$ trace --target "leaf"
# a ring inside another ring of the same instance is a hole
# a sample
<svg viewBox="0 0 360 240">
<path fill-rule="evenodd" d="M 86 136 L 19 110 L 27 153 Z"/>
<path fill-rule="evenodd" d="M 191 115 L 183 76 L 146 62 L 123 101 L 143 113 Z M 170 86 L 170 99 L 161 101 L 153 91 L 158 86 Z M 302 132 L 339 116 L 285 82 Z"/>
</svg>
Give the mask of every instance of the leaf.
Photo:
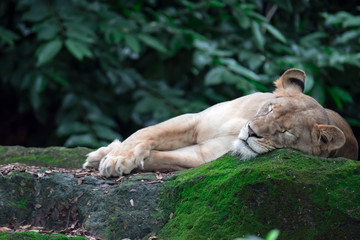
<svg viewBox="0 0 360 240">
<path fill-rule="evenodd" d="M 40 95 L 37 89 L 36 85 L 33 85 L 32 89 L 31 87 L 30 96 L 30 101 L 32 106 L 34 110 L 38 111 L 40 108 L 42 102 L 40 96 Z"/>
<path fill-rule="evenodd" d="M 358 16 L 350 16 L 352 17 L 348 17 L 348 19 L 347 19 L 343 22 L 343 26 L 346 27 L 356 27 L 360 26 L 360 17 Z"/>
<path fill-rule="evenodd" d="M 49 16 L 51 11 L 44 5 L 40 4 L 33 4 L 30 9 L 29 11 L 25 12 L 22 16 L 22 20 L 34 22 L 36 22 L 40 21 Z"/>
<path fill-rule="evenodd" d="M 209 86 L 219 84 L 223 82 L 223 75 L 226 70 L 224 67 L 217 67 L 212 69 L 206 74 L 205 79 L 205 85 Z"/>
<path fill-rule="evenodd" d="M 347 19 L 352 17 L 352 15 L 347 12 L 343 11 L 340 11 L 335 14 L 331 14 L 325 13 L 321 14 L 326 20 L 326 24 L 331 25 L 336 25 L 341 24 Z"/>
<path fill-rule="evenodd" d="M 333 42 L 340 44 L 344 44 L 353 39 L 358 39 L 360 35 L 360 31 L 358 30 L 349 30 L 351 31 L 347 31 L 340 35 L 336 37 L 335 41 Z"/>
<path fill-rule="evenodd" d="M 300 41 L 301 45 L 309 47 L 314 47 L 312 46 L 320 45 L 321 40 L 327 37 L 328 35 L 326 33 L 322 32 L 316 32 L 307 35 L 301 38 Z"/>
<path fill-rule="evenodd" d="M 233 53 L 235 52 L 228 50 L 230 51 L 224 50 L 214 50 L 208 53 L 213 56 L 224 57 L 230 57 L 235 54 Z"/>
<path fill-rule="evenodd" d="M 194 55 L 193 56 L 193 65 L 199 69 L 205 68 L 203 67 L 210 65 L 213 59 L 207 52 L 201 51 L 195 51 Z"/>
<path fill-rule="evenodd" d="M 69 121 L 71 122 L 67 122 L 61 123 L 59 127 L 57 128 L 56 133 L 59 136 L 68 136 L 74 134 L 87 133 L 89 132 L 89 128 L 84 124 L 80 122 L 76 122 Z"/>
<path fill-rule="evenodd" d="M 93 43 L 95 42 L 95 38 L 96 36 L 94 32 L 90 27 L 85 24 L 76 23 L 72 22 L 67 22 L 63 24 L 65 25 L 67 30 L 66 33 L 67 37 L 72 39 L 77 40 L 81 42 L 89 43 Z"/>
<path fill-rule="evenodd" d="M 267 23 L 263 23 L 262 25 L 277 39 L 283 43 L 286 43 L 287 42 L 286 39 L 280 31 L 271 25 Z"/>
<path fill-rule="evenodd" d="M 67 36 L 68 37 L 73 39 L 76 40 L 83 42 L 88 43 L 90 44 L 95 42 L 95 41 L 94 37 L 80 32 L 79 31 L 69 30 L 68 30 L 66 34 Z"/>
<path fill-rule="evenodd" d="M 311 73 L 307 74 L 306 73 L 306 78 L 304 92 L 305 93 L 309 92 L 313 87 L 314 85 L 314 79 Z"/>
<path fill-rule="evenodd" d="M 94 125 L 92 125 L 92 127 L 94 130 L 97 136 L 101 139 L 109 141 L 113 141 L 115 139 L 122 139 L 121 135 L 115 132 L 109 127 L 104 125 L 96 124 Z"/>
<path fill-rule="evenodd" d="M 250 52 L 245 51 L 241 51 L 238 53 L 238 57 L 240 61 L 244 61 L 248 64 L 250 69 L 253 70 L 257 69 L 266 61 L 266 57 L 264 55 L 260 54 L 254 54 Z"/>
<path fill-rule="evenodd" d="M 23 77 L 20 85 L 19 86 L 21 90 L 23 90 L 29 88 L 30 85 L 31 87 L 32 83 L 32 78 L 34 77 L 31 71 L 30 73 L 26 73 Z"/>
<path fill-rule="evenodd" d="M 70 109 L 71 108 L 75 105 L 78 104 L 78 100 L 77 95 L 72 92 L 68 92 L 63 98 L 62 105 L 61 107 L 66 109 Z"/>
<path fill-rule="evenodd" d="M 38 75 L 35 80 L 35 82 L 33 86 L 36 92 L 39 93 L 43 92 L 45 89 L 47 84 L 47 80 L 45 79 L 43 75 Z"/>
<path fill-rule="evenodd" d="M 343 105 L 338 95 L 330 88 L 328 88 L 328 90 L 332 98 L 336 104 L 339 109 L 341 110 L 343 109 Z"/>
<path fill-rule="evenodd" d="M 265 44 L 265 39 L 261 31 L 260 26 L 257 22 L 253 21 L 252 22 L 252 29 L 253 35 L 255 39 L 257 46 L 259 49 L 263 49 Z"/>
<path fill-rule="evenodd" d="M 217 49 L 215 48 L 217 47 L 215 43 L 210 41 L 206 40 L 195 39 L 193 44 L 194 46 L 195 47 L 202 50 L 206 52 L 211 52 Z"/>
<path fill-rule="evenodd" d="M 5 42 L 12 46 L 13 46 L 15 40 L 17 40 L 21 37 L 15 33 L 11 31 L 0 26 L 0 38 Z"/>
<path fill-rule="evenodd" d="M 93 113 L 89 113 L 87 117 L 92 123 L 96 123 L 104 125 L 110 127 L 116 127 L 116 125 L 115 121 L 108 117 L 104 115 L 100 115 L 94 112 Z"/>
<path fill-rule="evenodd" d="M 346 118 L 346 121 L 352 126 L 360 127 L 360 121 L 358 119 L 350 118 Z"/>
<path fill-rule="evenodd" d="M 98 141 L 90 134 L 81 134 L 79 135 L 73 135 L 67 139 L 64 145 L 67 147 L 75 147 L 80 146 L 97 147 L 100 145 Z"/>
<path fill-rule="evenodd" d="M 59 27 L 57 22 L 55 18 L 51 18 L 33 25 L 32 30 L 33 31 L 37 33 L 37 39 L 40 40 L 50 40 L 56 37 L 59 32 Z"/>
<path fill-rule="evenodd" d="M 186 39 L 184 35 L 182 34 L 174 34 L 176 35 L 172 36 L 171 40 L 169 46 L 170 44 L 170 50 L 172 54 L 173 55 L 177 53 L 182 47 L 187 47 L 186 44 Z"/>
<path fill-rule="evenodd" d="M 223 64 L 227 65 L 228 68 L 233 71 L 247 78 L 252 79 L 258 81 L 260 80 L 260 78 L 257 74 L 250 70 L 244 67 L 239 64 L 233 59 L 225 58 L 227 59 L 224 58 L 220 59 Z"/>
<path fill-rule="evenodd" d="M 126 34 L 125 33 L 124 38 L 126 44 L 133 52 L 138 53 L 140 52 L 140 45 L 139 41 L 132 35 L 130 34 Z"/>
<path fill-rule="evenodd" d="M 46 74 L 50 79 L 55 81 L 56 82 L 60 83 L 60 84 L 65 86 L 69 86 L 69 82 L 67 80 L 64 76 L 65 75 L 64 73 L 59 71 L 59 72 L 48 69 L 44 70 L 44 71 Z"/>
<path fill-rule="evenodd" d="M 252 11 L 248 11 L 246 12 L 248 16 L 252 17 L 252 18 L 257 20 L 261 22 L 266 22 L 268 21 L 267 18 L 260 14 L 256 12 Z"/>
<path fill-rule="evenodd" d="M 149 35 L 141 34 L 137 35 L 137 37 L 147 45 L 163 53 L 167 53 L 169 51 L 166 48 L 160 41 L 153 37 Z"/>
<path fill-rule="evenodd" d="M 138 100 L 135 106 L 134 111 L 138 113 L 148 113 L 156 111 L 156 109 L 160 108 L 164 108 L 165 109 L 166 107 L 163 102 L 159 99 L 150 95 L 146 95 L 140 100 Z"/>
<path fill-rule="evenodd" d="M 79 60 L 81 60 L 84 58 L 82 57 L 87 57 L 92 58 L 93 56 L 93 55 L 89 48 L 87 44 L 70 38 L 65 41 L 65 45 L 69 52 L 75 57 Z"/>
<path fill-rule="evenodd" d="M 108 28 L 110 29 L 106 29 L 105 34 L 104 32 L 106 42 L 111 44 L 114 43 L 118 43 L 124 38 L 124 34 L 123 32 L 116 29 Z"/>
<path fill-rule="evenodd" d="M 267 234 L 267 235 L 265 239 L 266 240 L 276 240 L 278 237 L 280 233 L 280 231 L 276 229 L 275 229 L 271 231 Z"/>
<path fill-rule="evenodd" d="M 341 88 L 337 87 L 333 87 L 329 89 L 332 94 L 332 96 L 335 95 L 340 99 L 345 102 L 352 103 L 353 101 L 353 100 L 350 94 L 345 90 Z"/>
<path fill-rule="evenodd" d="M 250 19 L 244 12 L 239 10 L 240 11 L 235 11 L 235 13 L 233 15 L 237 18 L 237 22 L 242 29 L 247 29 L 249 28 L 251 24 L 251 20 Z"/>
<path fill-rule="evenodd" d="M 212 1 L 210 4 L 212 7 L 219 8 L 225 7 L 225 6 L 222 2 L 218 1 Z"/>
<path fill-rule="evenodd" d="M 58 38 L 44 44 L 39 47 L 37 65 L 40 66 L 54 58 L 59 51 L 61 50 L 62 46 L 62 41 Z"/>
</svg>

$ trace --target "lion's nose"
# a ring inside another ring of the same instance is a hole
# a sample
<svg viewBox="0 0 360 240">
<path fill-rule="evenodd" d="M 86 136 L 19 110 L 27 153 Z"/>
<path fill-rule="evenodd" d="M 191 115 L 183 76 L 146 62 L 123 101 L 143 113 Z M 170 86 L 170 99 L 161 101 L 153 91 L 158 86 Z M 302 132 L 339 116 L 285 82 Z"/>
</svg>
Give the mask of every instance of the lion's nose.
<svg viewBox="0 0 360 240">
<path fill-rule="evenodd" d="M 250 126 L 249 124 L 248 127 L 248 131 L 249 137 L 258 137 L 258 136 Z"/>
</svg>

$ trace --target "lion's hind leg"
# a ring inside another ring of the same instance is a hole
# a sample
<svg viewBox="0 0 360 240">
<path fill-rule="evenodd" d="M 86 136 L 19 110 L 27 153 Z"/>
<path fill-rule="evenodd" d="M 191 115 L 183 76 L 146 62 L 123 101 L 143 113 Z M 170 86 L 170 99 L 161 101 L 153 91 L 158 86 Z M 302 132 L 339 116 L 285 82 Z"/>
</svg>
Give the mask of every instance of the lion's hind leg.
<svg viewBox="0 0 360 240">
<path fill-rule="evenodd" d="M 94 151 L 89 153 L 85 156 L 87 156 L 86 162 L 83 164 L 83 168 L 91 167 L 98 168 L 101 160 L 112 150 L 120 145 L 122 143 L 117 139 L 112 142 L 112 143 L 105 147 L 101 147 L 98 149 Z"/>
</svg>

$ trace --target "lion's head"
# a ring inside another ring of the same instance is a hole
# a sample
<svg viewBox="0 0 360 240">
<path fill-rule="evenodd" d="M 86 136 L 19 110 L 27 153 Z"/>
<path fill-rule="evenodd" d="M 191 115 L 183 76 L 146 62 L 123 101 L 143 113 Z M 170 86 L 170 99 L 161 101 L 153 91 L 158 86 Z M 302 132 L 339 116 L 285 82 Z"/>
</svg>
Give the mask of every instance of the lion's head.
<svg viewBox="0 0 360 240">
<path fill-rule="evenodd" d="M 289 69 L 275 82 L 276 88 L 274 92 L 275 98 L 269 100 L 262 105 L 257 113 L 247 124 L 241 131 L 237 139 L 233 145 L 233 152 L 239 155 L 244 159 L 248 159 L 275 149 L 286 148 L 294 149 L 308 154 L 327 157 L 331 155 L 335 151 L 343 147 L 346 141 L 346 137 L 343 131 L 339 127 L 335 126 L 326 109 L 324 108 L 313 98 L 303 94 L 305 79 L 305 73 L 298 69 Z"/>
</svg>

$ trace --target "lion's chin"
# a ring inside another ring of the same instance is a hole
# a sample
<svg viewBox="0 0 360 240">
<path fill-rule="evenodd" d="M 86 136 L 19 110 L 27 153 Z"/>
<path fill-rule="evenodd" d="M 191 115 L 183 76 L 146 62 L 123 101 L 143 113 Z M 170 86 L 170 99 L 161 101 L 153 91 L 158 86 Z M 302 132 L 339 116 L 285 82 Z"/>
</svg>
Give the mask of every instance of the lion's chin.
<svg viewBox="0 0 360 240">
<path fill-rule="evenodd" d="M 258 153 L 253 150 L 247 143 L 247 142 L 238 138 L 233 142 L 232 147 L 231 153 L 234 155 L 238 156 L 243 160 L 248 160 L 257 156 L 258 156 Z"/>
</svg>

